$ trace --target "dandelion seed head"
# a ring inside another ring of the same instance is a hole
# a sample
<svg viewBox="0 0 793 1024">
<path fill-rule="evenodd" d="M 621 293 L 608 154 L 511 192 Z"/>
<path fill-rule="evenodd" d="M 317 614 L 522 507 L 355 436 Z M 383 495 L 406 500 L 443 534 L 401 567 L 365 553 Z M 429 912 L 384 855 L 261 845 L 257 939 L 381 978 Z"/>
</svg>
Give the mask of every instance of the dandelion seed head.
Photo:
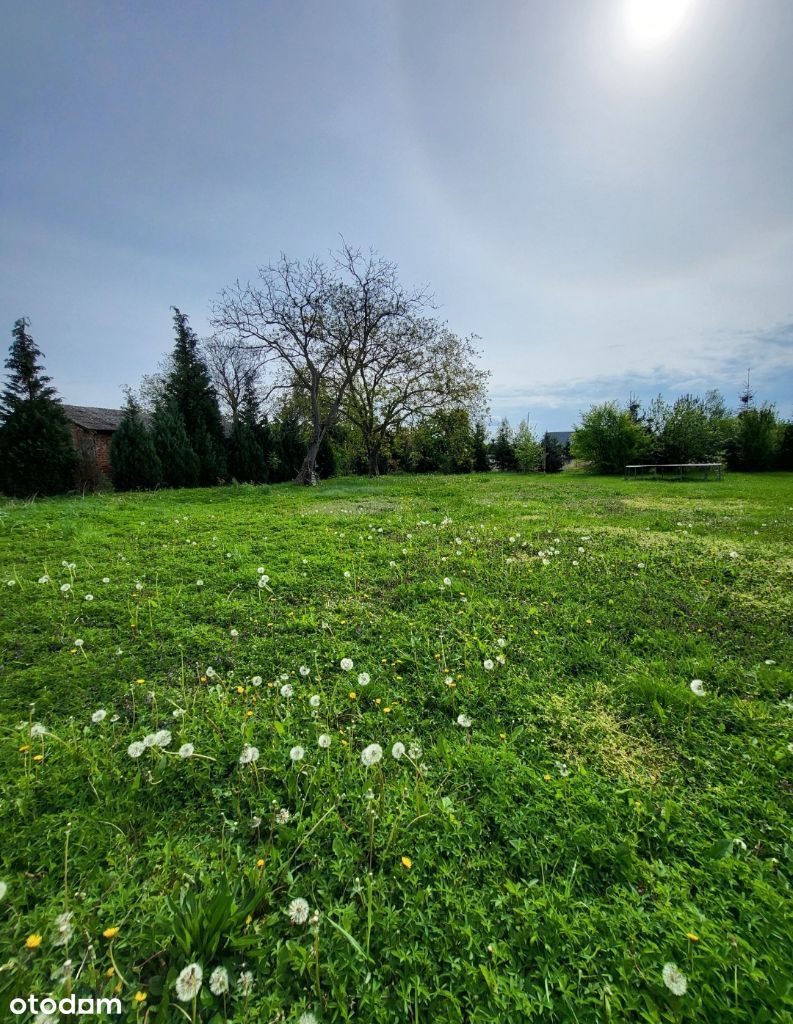
<svg viewBox="0 0 793 1024">
<path fill-rule="evenodd" d="M 218 966 L 212 971 L 209 981 L 209 988 L 213 995 L 220 996 L 229 992 L 229 977 L 226 968 L 222 966 Z"/>
<path fill-rule="evenodd" d="M 275 817 L 276 823 L 280 825 L 284 825 L 288 823 L 290 819 L 290 811 L 286 808 L 282 808 L 276 813 Z"/>
<path fill-rule="evenodd" d="M 190 964 L 181 971 L 176 980 L 175 987 L 177 998 L 183 1002 L 190 1002 L 197 996 L 202 984 L 203 974 L 201 966 L 197 963 Z"/>
<path fill-rule="evenodd" d="M 340 660 L 340 666 L 343 671 L 351 671 L 353 668 L 353 663 L 352 659 L 346 657 Z"/>
<path fill-rule="evenodd" d="M 402 742 L 398 741 L 393 744 L 391 751 L 392 756 L 395 760 L 399 760 L 405 755 L 406 751 L 405 745 Z"/>
<path fill-rule="evenodd" d="M 239 758 L 239 764 L 244 765 L 254 763 L 259 759 L 259 751 L 257 747 L 246 744 L 243 748 Z"/>
<path fill-rule="evenodd" d="M 305 923 L 308 919 L 310 910 L 308 902 L 304 899 L 299 897 L 290 902 L 288 911 L 290 920 L 294 924 L 300 925 Z"/>
<path fill-rule="evenodd" d="M 293 696 L 293 689 L 292 685 L 288 684 L 284 684 L 280 689 L 280 693 L 282 697 L 288 698 Z"/>
<path fill-rule="evenodd" d="M 172 735 L 170 731 L 166 729 L 157 731 L 154 735 L 154 741 L 153 745 L 163 749 L 172 743 Z"/>
<path fill-rule="evenodd" d="M 381 761 L 383 754 L 382 747 L 376 742 L 365 747 L 361 754 L 361 760 L 364 766 L 369 767 Z"/>
<path fill-rule="evenodd" d="M 93 713 L 91 717 L 91 721 L 95 724 L 101 723 L 105 719 L 107 715 L 107 711 L 104 709 L 98 709 Z"/>
<path fill-rule="evenodd" d="M 290 758 L 292 762 L 296 763 L 302 760 L 305 756 L 305 750 L 301 745 L 297 745 L 290 749 Z"/>
<path fill-rule="evenodd" d="M 695 679 L 691 681 L 690 686 L 691 691 L 698 697 L 704 697 L 706 694 L 703 681 L 699 679 Z"/>
<path fill-rule="evenodd" d="M 323 749 L 328 749 L 331 745 L 331 735 L 324 733 L 318 737 L 318 746 Z"/>
<path fill-rule="evenodd" d="M 140 741 L 135 741 L 130 743 L 127 749 L 128 756 L 133 759 L 138 759 L 143 754 L 146 749 L 146 745 Z"/>
<path fill-rule="evenodd" d="M 313 694 L 309 699 L 309 705 L 313 708 L 319 708 L 321 701 L 319 694 Z"/>
<path fill-rule="evenodd" d="M 185 743 L 180 746 L 178 753 L 179 757 L 183 759 L 189 759 L 194 755 L 195 749 L 193 743 Z"/>
<path fill-rule="evenodd" d="M 244 971 L 239 975 L 237 983 L 240 993 L 244 996 L 248 996 L 252 990 L 254 982 L 254 978 L 252 972 L 248 971 Z"/>
<path fill-rule="evenodd" d="M 685 994 L 687 989 L 687 980 L 685 976 L 674 963 L 667 963 L 663 965 L 662 976 L 665 985 L 674 995 L 681 996 Z"/>
<path fill-rule="evenodd" d="M 361 672 L 357 678 L 359 685 L 364 686 L 368 685 L 370 682 L 370 675 L 365 672 Z"/>
<path fill-rule="evenodd" d="M 472 727 L 472 719 L 467 715 L 462 713 L 457 716 L 457 724 L 466 729 Z"/>
</svg>

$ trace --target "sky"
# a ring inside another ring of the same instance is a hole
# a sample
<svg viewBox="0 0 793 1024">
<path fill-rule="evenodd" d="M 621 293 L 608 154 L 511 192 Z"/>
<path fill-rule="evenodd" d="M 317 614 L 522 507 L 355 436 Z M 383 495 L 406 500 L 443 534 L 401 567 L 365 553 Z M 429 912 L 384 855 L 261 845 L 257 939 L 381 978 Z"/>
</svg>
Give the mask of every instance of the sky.
<svg viewBox="0 0 793 1024">
<path fill-rule="evenodd" d="M 173 345 L 171 305 L 182 308 L 201 337 L 209 333 L 210 303 L 225 285 L 250 279 L 282 252 L 296 258 L 325 255 L 344 239 L 396 262 L 405 285 L 429 285 L 442 318 L 459 334 L 475 334 L 491 379 L 492 418 L 529 419 L 538 430 L 568 430 L 593 402 L 720 389 L 735 406 L 750 367 L 755 400 L 774 402 L 786 418 L 793 414 L 793 3 L 788 0 L 415 0 L 157 2 L 5 0 L 0 58 L 0 328 L 25 315 L 60 394 L 69 403 L 116 407 Z"/>
</svg>

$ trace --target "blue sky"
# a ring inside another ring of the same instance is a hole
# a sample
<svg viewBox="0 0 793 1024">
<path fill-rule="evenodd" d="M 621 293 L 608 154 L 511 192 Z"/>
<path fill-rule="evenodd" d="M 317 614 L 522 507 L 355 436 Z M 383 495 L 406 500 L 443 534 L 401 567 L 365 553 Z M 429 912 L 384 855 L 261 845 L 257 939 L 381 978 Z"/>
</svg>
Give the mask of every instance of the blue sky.
<svg viewBox="0 0 793 1024">
<path fill-rule="evenodd" d="M 540 429 L 568 429 L 591 402 L 719 387 L 733 404 L 751 365 L 755 394 L 793 416 L 793 6 L 788 0 L 688 0 L 677 29 L 661 40 L 638 40 L 629 30 L 632 0 L 367 2 L 47 3 L 9 1 L 0 46 L 0 326 L 26 314 L 63 399 L 76 404 L 119 405 L 122 385 L 136 385 L 172 345 L 170 305 L 180 306 L 200 334 L 207 333 L 209 303 L 221 288 L 279 255 L 325 254 L 343 237 L 398 262 L 404 283 L 429 284 L 452 329 L 479 335 L 484 364 L 492 370 L 492 415 L 526 416 Z"/>
</svg>

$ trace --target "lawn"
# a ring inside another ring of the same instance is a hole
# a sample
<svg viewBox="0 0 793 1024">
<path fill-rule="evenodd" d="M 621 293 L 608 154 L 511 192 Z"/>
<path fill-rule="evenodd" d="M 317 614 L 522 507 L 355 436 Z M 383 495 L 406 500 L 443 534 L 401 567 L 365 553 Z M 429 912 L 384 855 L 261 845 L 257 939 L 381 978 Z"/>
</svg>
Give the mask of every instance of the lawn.
<svg viewBox="0 0 793 1024">
<path fill-rule="evenodd" d="M 793 641 L 793 476 L 736 476 L 706 484 L 493 474 L 489 476 L 332 480 L 313 490 L 284 485 L 70 498 L 0 506 L 2 538 L 0 708 L 0 924 L 0 1017 L 14 998 L 119 997 L 124 1020 L 428 1022 L 793 1021 Z"/>
</svg>

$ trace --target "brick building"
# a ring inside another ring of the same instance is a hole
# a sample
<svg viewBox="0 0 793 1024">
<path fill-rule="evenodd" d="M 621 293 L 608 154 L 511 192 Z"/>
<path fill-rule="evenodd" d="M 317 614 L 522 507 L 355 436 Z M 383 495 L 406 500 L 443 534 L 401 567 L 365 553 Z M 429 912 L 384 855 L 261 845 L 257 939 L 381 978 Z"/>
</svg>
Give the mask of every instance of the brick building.
<svg viewBox="0 0 793 1024">
<path fill-rule="evenodd" d="M 109 480 L 111 472 L 110 452 L 112 435 L 119 426 L 124 410 L 67 405 L 63 405 L 82 466 L 82 475 L 89 476 L 93 466 L 100 477 Z"/>
</svg>

